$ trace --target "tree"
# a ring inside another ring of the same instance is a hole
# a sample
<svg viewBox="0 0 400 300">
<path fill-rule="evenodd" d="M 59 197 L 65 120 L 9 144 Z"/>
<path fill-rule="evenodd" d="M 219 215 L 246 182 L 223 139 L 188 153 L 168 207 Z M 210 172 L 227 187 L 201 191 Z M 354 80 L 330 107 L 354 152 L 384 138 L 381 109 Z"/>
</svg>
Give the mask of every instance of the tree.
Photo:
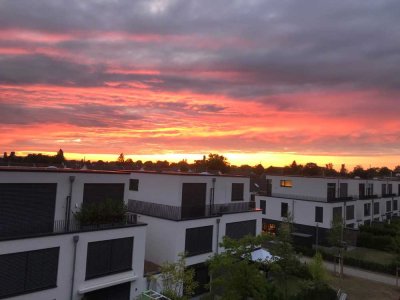
<svg viewBox="0 0 400 300">
<path fill-rule="evenodd" d="M 277 275 L 278 279 L 283 282 L 285 287 L 284 294 L 284 298 L 288 299 L 287 289 L 287 285 L 290 275 L 295 274 L 299 267 L 300 263 L 296 256 L 295 251 L 292 244 L 291 232 L 292 228 L 292 218 L 289 214 L 282 222 L 280 226 L 275 245 L 271 249 L 271 253 L 276 256 L 281 258 L 277 261 L 271 266 L 271 270 Z"/>
<path fill-rule="evenodd" d="M 119 164 L 123 164 L 125 160 L 124 155 L 125 154 L 121 153 L 120 154 L 118 157 L 117 161 Z"/>
<path fill-rule="evenodd" d="M 340 174 L 342 176 L 346 176 L 348 172 L 345 166 L 345 164 L 343 164 L 341 165 Z"/>
<path fill-rule="evenodd" d="M 64 153 L 62 149 L 59 149 L 59 150 L 54 158 L 54 162 L 60 164 L 65 162 L 65 160 Z"/>
<path fill-rule="evenodd" d="M 261 165 L 263 164 L 259 164 L 255 166 L 254 169 L 254 173 L 258 175 L 262 175 L 263 174 L 265 170 L 263 166 Z"/>
<path fill-rule="evenodd" d="M 309 162 L 311 163 L 308 163 L 304 166 L 302 171 L 304 176 L 314 176 L 321 175 L 321 168 L 315 163 Z"/>
<path fill-rule="evenodd" d="M 188 172 L 189 170 L 189 164 L 188 164 L 186 159 L 184 159 L 182 160 L 177 163 L 177 167 L 179 168 L 179 171 L 184 172 Z"/>
<path fill-rule="evenodd" d="M 259 299 L 275 299 L 272 297 L 266 298 L 266 295 L 273 293 L 272 289 L 265 276 L 260 270 L 262 266 L 261 262 L 251 262 L 251 252 L 265 241 L 266 236 L 260 236 L 254 237 L 248 236 L 240 240 L 235 240 L 225 237 L 220 245 L 226 250 L 221 254 L 216 254 L 208 261 L 209 273 L 211 278 L 210 287 L 210 299 L 218 298 L 224 300 Z"/>
<path fill-rule="evenodd" d="M 324 283 L 326 282 L 328 278 L 328 274 L 323 264 L 323 259 L 321 253 L 317 252 L 308 266 L 309 270 L 310 273 L 314 282 L 319 283 Z"/>
<path fill-rule="evenodd" d="M 361 165 L 356 165 L 358 166 L 354 167 L 352 174 L 352 176 L 357 177 L 363 178 L 367 178 L 367 174 L 366 172 Z"/>
<path fill-rule="evenodd" d="M 198 284 L 194 279 L 194 269 L 190 268 L 186 268 L 185 254 L 179 254 L 179 258 L 177 262 L 172 263 L 168 262 L 164 263 L 161 267 L 161 276 L 163 289 L 162 292 L 163 295 L 173 300 L 183 300 L 190 299 L 198 285 Z"/>
<path fill-rule="evenodd" d="M 230 165 L 228 161 L 227 162 L 227 158 L 222 155 L 220 155 L 211 153 L 208 155 L 208 159 L 206 161 L 207 170 L 214 171 L 219 171 L 222 173 L 228 173 L 230 169 L 229 166 Z"/>
<path fill-rule="evenodd" d="M 333 215 L 333 219 L 331 222 L 331 227 L 328 234 L 328 242 L 333 246 L 338 248 L 342 247 L 343 237 L 343 228 L 344 230 L 342 216 L 337 215 Z"/>
<path fill-rule="evenodd" d="M 387 167 L 383 166 L 385 167 L 381 167 L 378 172 L 378 175 L 381 177 L 388 177 L 392 175 L 392 170 L 391 170 Z"/>
</svg>

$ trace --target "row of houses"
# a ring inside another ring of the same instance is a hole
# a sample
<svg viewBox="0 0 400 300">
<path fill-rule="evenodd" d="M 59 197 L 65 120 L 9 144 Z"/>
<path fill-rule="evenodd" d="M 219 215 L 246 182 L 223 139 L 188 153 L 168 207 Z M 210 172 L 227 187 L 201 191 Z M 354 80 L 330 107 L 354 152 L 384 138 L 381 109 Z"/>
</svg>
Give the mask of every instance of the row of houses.
<svg viewBox="0 0 400 300">
<path fill-rule="evenodd" d="M 265 176 L 255 181 L 247 177 L 222 175 L 172 172 L 126 171 L 104 171 L 40 168 L 22 168 L 2 167 L 0 171 L 0 299 L 27 300 L 67 299 L 76 300 L 123 300 L 134 299 L 150 287 L 148 273 L 165 262 L 178 261 L 180 253 L 187 253 L 186 264 L 195 269 L 195 279 L 202 286 L 209 281 L 206 261 L 211 255 L 223 251 L 219 244 L 224 236 L 238 239 L 248 234 L 257 235 L 264 231 L 275 235 L 281 222 L 289 217 L 294 229 L 293 235 L 309 241 L 324 243 L 335 218 L 342 220 L 347 228 L 355 231 L 361 225 L 387 221 L 399 215 L 400 181 L 391 178 L 370 180 L 342 178 L 288 176 Z M 123 222 L 101 222 L 89 225 L 78 222 L 76 217 L 86 204 L 104 203 L 109 199 L 123 202 L 128 208 L 128 214 Z"/>
<path fill-rule="evenodd" d="M 322 243 L 327 243 L 328 232 L 336 220 L 341 220 L 346 228 L 351 231 L 356 231 L 360 225 L 369 225 L 373 222 L 386 222 L 399 215 L 400 182 L 397 178 L 377 179 L 372 179 L 325 177 L 281 176 L 265 176 L 266 181 L 264 189 L 256 198 L 256 204 L 262 211 L 262 230 L 274 234 L 284 218 L 289 216 L 294 228 L 294 234 L 306 238 L 315 243 L 317 240 Z"/>
<path fill-rule="evenodd" d="M 251 200 L 249 177 L 171 172 L 120 171 L 116 172 L 60 169 L 20 168 L 0 168 L 0 299 L 27 300 L 102 299 L 123 300 L 134 299 L 150 286 L 146 276 L 148 270 L 167 261 L 176 261 L 181 253 L 187 253 L 187 265 L 195 269 L 195 278 L 201 285 L 209 281 L 208 272 L 204 262 L 214 253 L 224 251 L 219 246 L 223 236 L 239 238 L 248 234 L 256 235 L 261 232 L 261 212 Z M 105 202 L 108 198 L 123 201 L 128 207 L 128 216 L 123 222 L 83 225 L 76 221 L 76 214 L 80 212 L 84 204 Z"/>
</svg>

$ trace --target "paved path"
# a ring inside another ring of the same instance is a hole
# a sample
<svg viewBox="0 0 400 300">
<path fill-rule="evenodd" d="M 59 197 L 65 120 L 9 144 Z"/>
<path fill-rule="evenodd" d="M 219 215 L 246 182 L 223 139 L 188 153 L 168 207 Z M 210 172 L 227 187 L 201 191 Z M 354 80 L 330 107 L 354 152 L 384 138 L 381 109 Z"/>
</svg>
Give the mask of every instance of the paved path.
<svg viewBox="0 0 400 300">
<path fill-rule="evenodd" d="M 394 276 L 388 275 L 386 274 L 373 272 L 357 268 L 344 265 L 343 271 L 345 275 L 347 275 L 364 279 L 371 280 L 378 282 L 383 283 L 394 286 L 396 286 L 396 277 Z M 333 263 L 325 261 L 324 260 L 324 265 L 328 270 L 333 272 L 334 268 L 334 267 Z M 308 257 L 300 257 L 300 261 L 307 263 L 311 261 L 312 259 Z M 400 285 L 400 281 L 399 279 L 399 283 Z"/>
</svg>

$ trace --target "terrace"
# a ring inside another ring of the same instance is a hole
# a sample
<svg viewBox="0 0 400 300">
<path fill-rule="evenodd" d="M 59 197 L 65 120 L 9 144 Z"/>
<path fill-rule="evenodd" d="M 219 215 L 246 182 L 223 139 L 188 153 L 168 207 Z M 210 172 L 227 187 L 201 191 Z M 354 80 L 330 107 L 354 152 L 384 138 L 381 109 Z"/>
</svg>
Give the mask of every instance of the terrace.
<svg viewBox="0 0 400 300">
<path fill-rule="evenodd" d="M 111 223 L 102 223 L 82 224 L 75 219 L 68 220 L 56 220 L 52 222 L 37 222 L 33 219 L 25 222 L 17 222 L 12 226 L 3 226 L 0 222 L 0 241 L 17 239 L 44 236 L 74 233 L 94 231 L 139 226 L 145 225 L 137 221 L 137 215 L 127 212 L 123 220 Z"/>
<path fill-rule="evenodd" d="M 230 203 L 194 206 L 174 206 L 162 204 L 133 200 L 128 200 L 128 211 L 132 213 L 139 214 L 171 220 L 177 221 L 194 219 L 199 218 L 216 217 L 225 214 L 238 213 L 256 211 L 255 202 L 246 202 Z"/>
</svg>

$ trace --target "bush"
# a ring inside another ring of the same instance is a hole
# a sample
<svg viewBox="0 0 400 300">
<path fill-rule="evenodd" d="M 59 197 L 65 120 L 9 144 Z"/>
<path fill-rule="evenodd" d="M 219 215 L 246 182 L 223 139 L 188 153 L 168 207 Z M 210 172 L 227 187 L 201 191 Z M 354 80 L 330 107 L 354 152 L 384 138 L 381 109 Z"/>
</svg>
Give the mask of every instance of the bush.
<svg viewBox="0 0 400 300">
<path fill-rule="evenodd" d="M 336 291 L 326 284 L 315 284 L 301 290 L 296 296 L 292 297 L 291 296 L 291 300 L 318 300 L 322 299 L 327 300 L 335 300 L 337 299 L 337 295 Z"/>
<path fill-rule="evenodd" d="M 98 203 L 83 204 L 81 210 L 75 213 L 74 215 L 77 221 L 79 221 L 81 225 L 94 225 L 103 224 L 120 223 L 124 221 L 126 215 L 127 209 L 122 200 L 107 199 Z"/>
<path fill-rule="evenodd" d="M 377 235 L 367 232 L 364 231 L 359 234 L 357 241 L 357 246 L 362 247 L 380 250 L 394 250 L 393 239 L 390 235 Z"/>
</svg>

